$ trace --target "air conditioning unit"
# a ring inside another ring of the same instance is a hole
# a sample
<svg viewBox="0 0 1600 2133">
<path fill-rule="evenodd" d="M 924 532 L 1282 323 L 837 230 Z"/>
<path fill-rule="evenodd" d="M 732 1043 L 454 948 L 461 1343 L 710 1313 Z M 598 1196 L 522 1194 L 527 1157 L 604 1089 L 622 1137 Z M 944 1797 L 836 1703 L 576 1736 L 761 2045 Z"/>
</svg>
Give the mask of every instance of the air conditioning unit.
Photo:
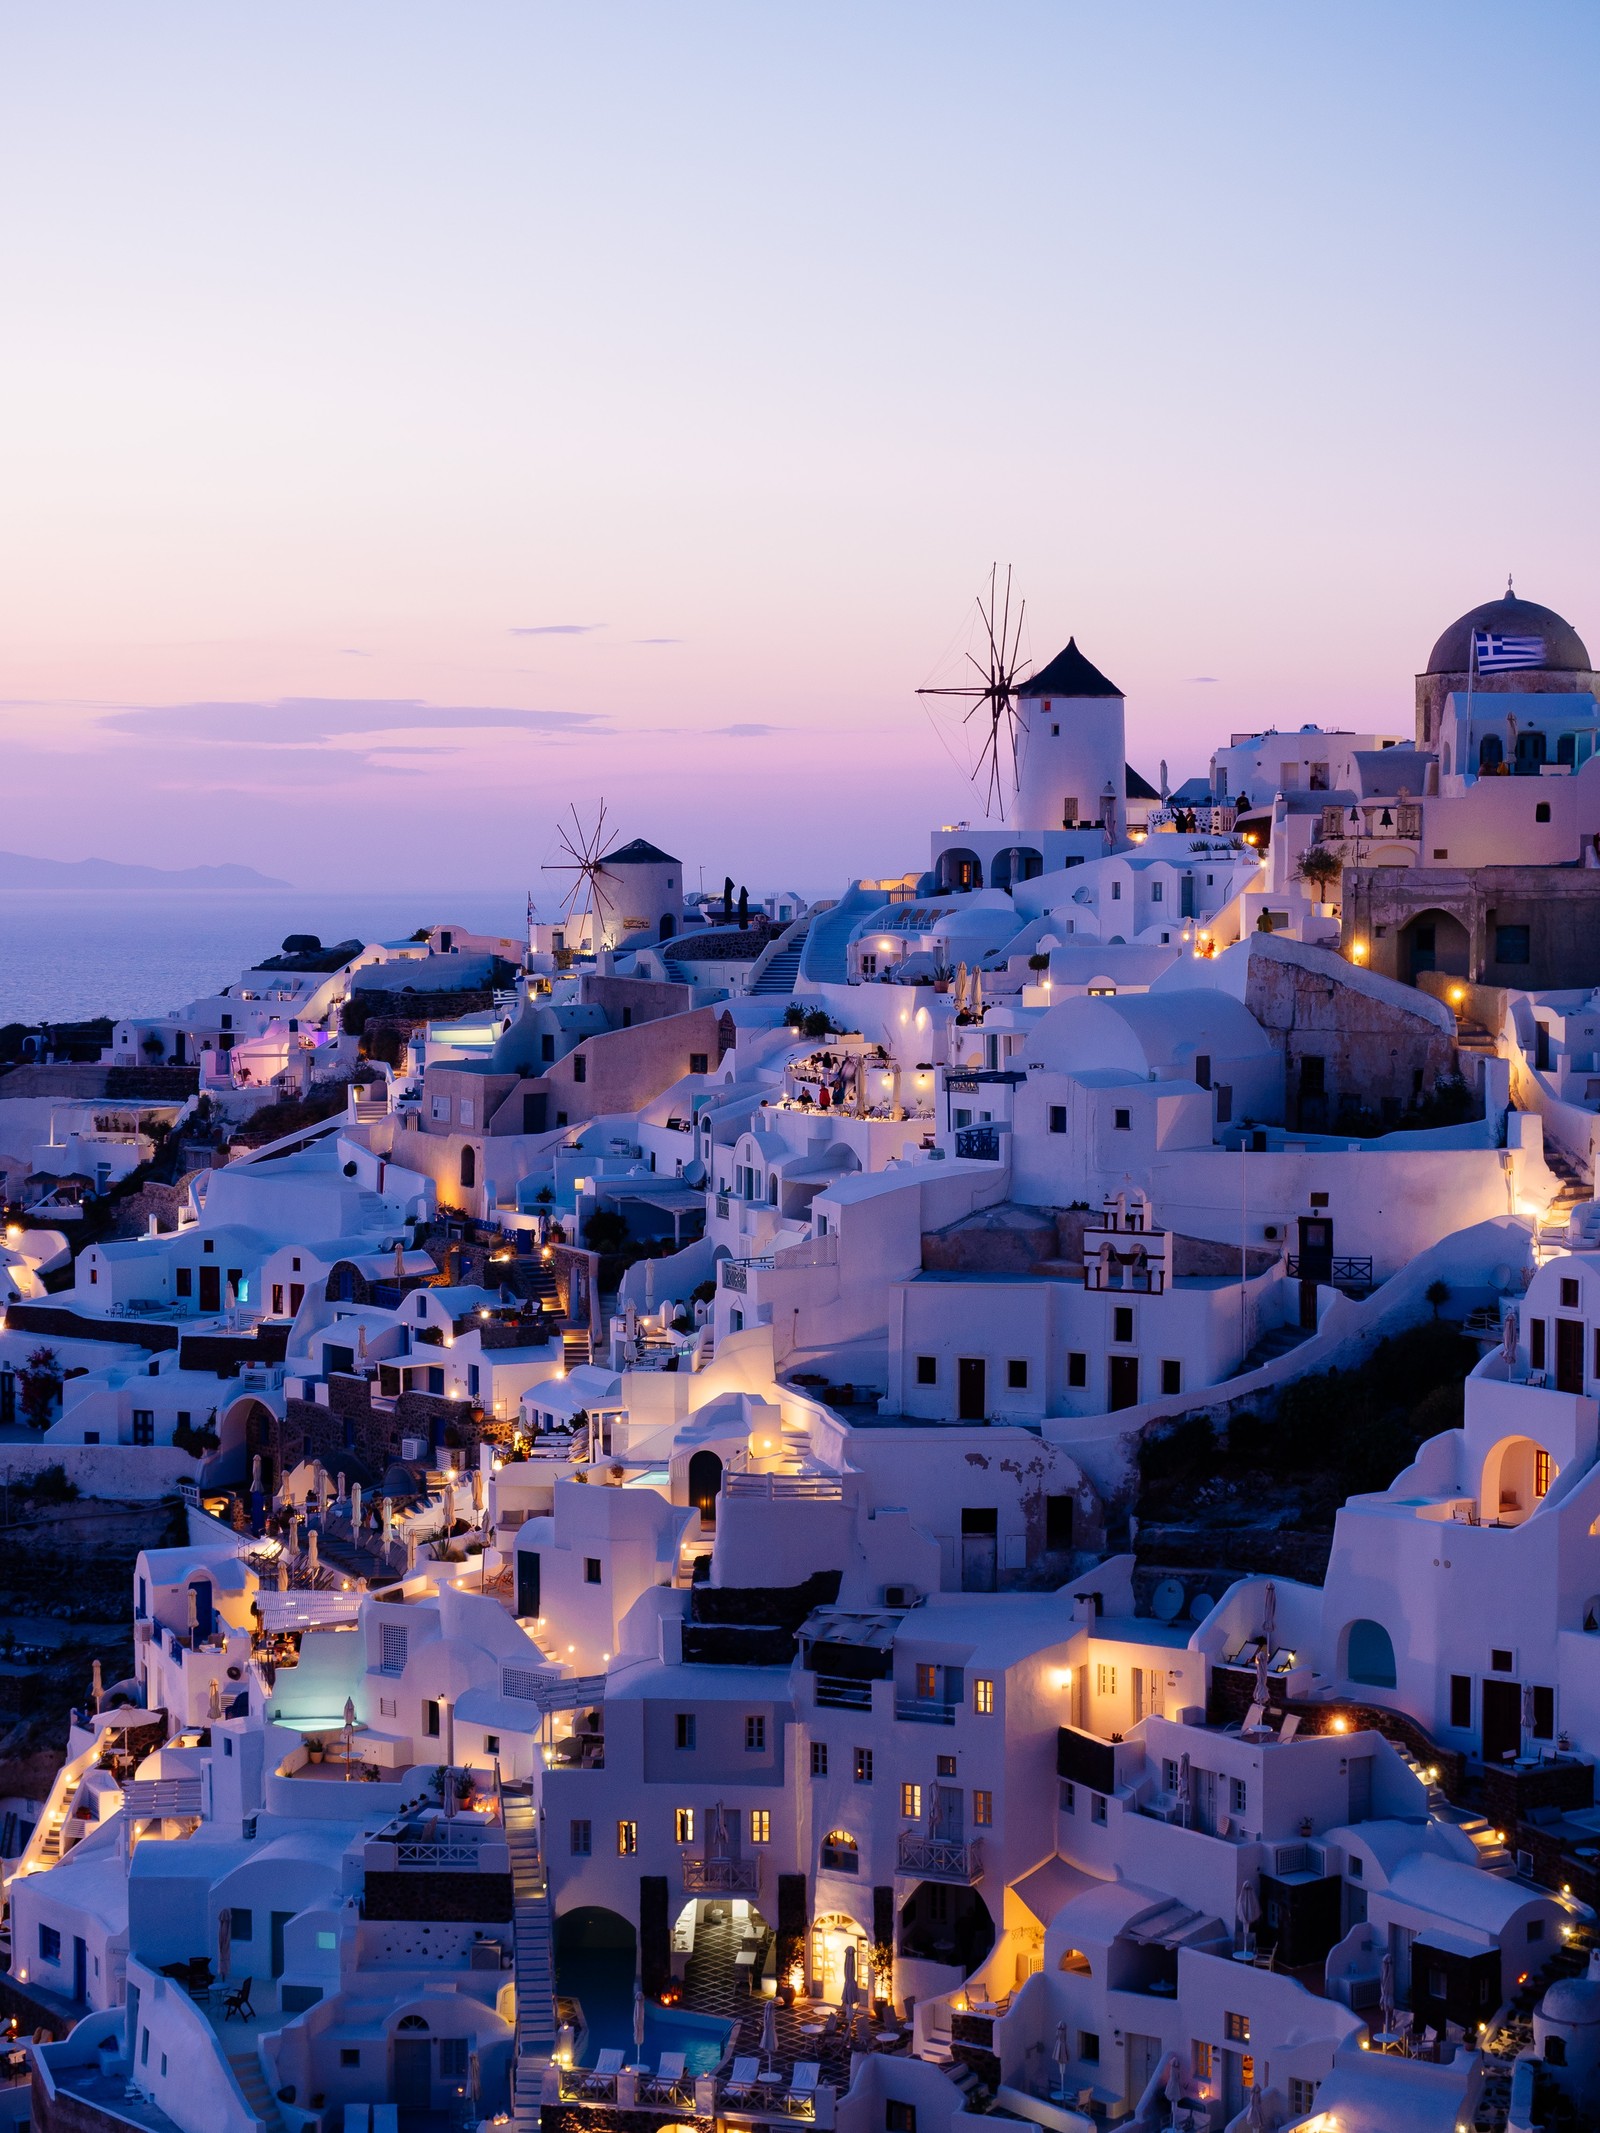
<svg viewBox="0 0 1600 2133">
<path fill-rule="evenodd" d="M 1276 1240 L 1280 1233 L 1278 1225 L 1267 1225 L 1264 1230 L 1264 1236 L 1270 1240 Z"/>
<path fill-rule="evenodd" d="M 883 1604 L 890 1608 L 909 1608 L 919 1603 L 920 1595 L 916 1588 L 901 1584 L 890 1584 L 883 1587 Z"/>
</svg>

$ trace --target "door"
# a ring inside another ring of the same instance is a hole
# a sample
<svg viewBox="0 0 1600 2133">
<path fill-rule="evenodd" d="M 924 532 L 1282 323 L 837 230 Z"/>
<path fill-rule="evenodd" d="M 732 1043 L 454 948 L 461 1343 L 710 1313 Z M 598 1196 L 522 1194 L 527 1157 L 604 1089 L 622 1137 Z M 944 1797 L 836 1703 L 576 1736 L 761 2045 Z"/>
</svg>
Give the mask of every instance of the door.
<svg viewBox="0 0 1600 2133">
<path fill-rule="evenodd" d="M 717 1502 L 723 1479 L 722 1461 L 715 1452 L 703 1449 L 691 1455 L 687 1477 L 689 1500 L 698 1510 L 703 1523 L 708 1526 L 715 1525 Z"/>
<path fill-rule="evenodd" d="M 986 1364 L 983 1358 L 961 1357 L 958 1361 L 958 1418 L 965 1421 L 984 1421 L 986 1414 Z"/>
<path fill-rule="evenodd" d="M 1330 1219 L 1323 1217 L 1300 1217 L 1299 1222 L 1299 1278 L 1307 1281 L 1331 1283 L 1333 1276 L 1333 1226 Z"/>
<path fill-rule="evenodd" d="M 1129 2032 L 1126 2037 L 1125 2096 L 1130 2106 L 1136 2107 L 1148 2086 L 1162 2055 L 1160 2040 L 1156 2037 Z"/>
<path fill-rule="evenodd" d="M 73 1996 L 75 2001 L 83 2002 L 87 1996 L 87 1943 L 80 1937 L 73 1937 Z"/>
<path fill-rule="evenodd" d="M 959 1787 L 935 1785 L 933 1789 L 933 1820 L 931 1833 L 935 1838 L 959 1843 L 964 1837 L 964 1791 Z"/>
<path fill-rule="evenodd" d="M 962 1517 L 962 1590 L 991 1593 L 997 1589 L 998 1552 L 997 1539 L 997 1512 L 992 1509 L 963 1510 Z"/>
<path fill-rule="evenodd" d="M 192 1582 L 196 1606 L 196 1624 L 199 1637 L 203 1640 L 211 1635 L 214 1627 L 213 1587 L 210 1580 L 196 1578 Z"/>
<path fill-rule="evenodd" d="M 1139 1359 L 1135 1356 L 1114 1356 L 1109 1359 L 1108 1390 L 1108 1406 L 1113 1411 L 1139 1404 Z"/>
<path fill-rule="evenodd" d="M 540 1575 L 541 1559 L 538 1550 L 529 1549 L 515 1551 L 516 1577 L 516 1612 L 519 1617 L 536 1618 L 540 1615 L 541 1580 Z"/>
<path fill-rule="evenodd" d="M 1370 1755 L 1350 1758 L 1348 1769 L 1348 1821 L 1358 1823 L 1372 1817 L 1372 1759 Z"/>
<path fill-rule="evenodd" d="M 431 2068 L 431 2040 L 427 2038 L 396 2038 L 394 2042 L 393 2097 L 399 2109 L 426 2111 L 431 2109 L 432 2095 Z"/>
<path fill-rule="evenodd" d="M 1498 1763 L 1518 1752 L 1521 1742 L 1521 1688 L 1517 1682 L 1486 1679 L 1482 1685 L 1481 1709 L 1482 1723 L 1482 1758 L 1487 1763 Z"/>
<path fill-rule="evenodd" d="M 284 1967 L 284 1932 L 294 1913 L 273 1910 L 270 1915 L 270 1973 L 273 1978 L 281 1977 Z"/>
<path fill-rule="evenodd" d="M 1584 1322 L 1558 1317 L 1556 1324 L 1555 1358 L 1556 1370 L 1556 1390 L 1581 1395 L 1584 1389 Z"/>
<path fill-rule="evenodd" d="M 221 1295 L 220 1270 L 214 1266 L 203 1266 L 199 1269 L 198 1300 L 200 1311 L 214 1314 L 221 1309 Z"/>
<path fill-rule="evenodd" d="M 290 1283 L 289 1295 L 291 1316 L 297 1314 L 303 1301 L 305 1292 L 304 1283 Z"/>
<path fill-rule="evenodd" d="M 547 1131 L 548 1095 L 542 1093 L 525 1093 L 523 1099 L 523 1133 L 528 1134 L 538 1134 Z"/>
</svg>

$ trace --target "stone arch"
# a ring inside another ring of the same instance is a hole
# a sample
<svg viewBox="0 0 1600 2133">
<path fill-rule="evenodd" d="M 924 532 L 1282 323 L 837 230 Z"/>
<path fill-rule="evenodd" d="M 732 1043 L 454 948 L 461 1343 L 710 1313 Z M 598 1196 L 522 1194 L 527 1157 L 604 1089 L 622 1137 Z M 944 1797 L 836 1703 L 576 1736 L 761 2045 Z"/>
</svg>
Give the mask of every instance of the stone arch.
<svg viewBox="0 0 1600 2133">
<path fill-rule="evenodd" d="M 1433 908 L 1415 914 L 1401 930 L 1401 970 L 1411 982 L 1421 973 L 1431 971 L 1464 978 L 1470 975 L 1470 942 L 1467 930 L 1459 918 L 1445 910 Z"/>
<path fill-rule="evenodd" d="M 1092 1965 L 1087 1955 L 1081 1950 L 1075 1947 L 1068 1947 L 1062 1954 L 1059 1960 L 1058 1967 L 1061 1971 L 1075 1974 L 1092 1975 Z"/>
<path fill-rule="evenodd" d="M 272 1484 L 267 1478 L 270 1459 L 268 1448 L 279 1419 L 273 1410 L 253 1394 L 236 1398 L 220 1411 L 217 1424 L 219 1447 L 204 1463 L 204 1477 L 207 1482 L 247 1485 L 253 1456 L 260 1452 L 263 1464 L 263 1489 L 270 1492 Z"/>
<path fill-rule="evenodd" d="M 977 853 L 969 848 L 949 847 L 940 853 L 934 872 L 935 893 L 942 894 L 981 890 L 984 886 L 983 865 Z"/>
<path fill-rule="evenodd" d="M 1341 1672 L 1351 1682 L 1369 1686 L 1393 1688 L 1397 1685 L 1397 1671 L 1392 1637 L 1384 1625 L 1370 1618 L 1357 1618 L 1347 1625 L 1340 1638 Z"/>
<path fill-rule="evenodd" d="M 348 1260 L 339 1260 L 330 1269 L 324 1289 L 324 1300 L 329 1303 L 342 1302 L 367 1303 L 370 1299 L 368 1282 L 358 1266 Z"/>
<path fill-rule="evenodd" d="M 1036 878 L 1044 872 L 1043 855 L 1035 847 L 1018 845 L 1004 848 L 991 861 L 990 884 L 994 888 L 1008 891 L 1018 883 Z"/>
<path fill-rule="evenodd" d="M 672 913 L 666 913 L 661 916 L 659 927 L 659 938 L 663 941 L 674 937 L 677 929 L 677 922 Z"/>
</svg>

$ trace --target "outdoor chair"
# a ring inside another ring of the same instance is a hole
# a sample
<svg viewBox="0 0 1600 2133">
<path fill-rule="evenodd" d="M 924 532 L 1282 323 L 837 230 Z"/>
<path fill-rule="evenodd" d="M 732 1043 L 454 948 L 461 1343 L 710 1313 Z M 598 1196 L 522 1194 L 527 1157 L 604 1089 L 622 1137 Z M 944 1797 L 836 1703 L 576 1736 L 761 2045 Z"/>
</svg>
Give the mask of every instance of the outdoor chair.
<svg viewBox="0 0 1600 2133">
<path fill-rule="evenodd" d="M 799 2062 L 794 2067 L 790 2084 L 784 2099 L 784 2108 L 792 2115 L 809 2117 L 814 2114 L 816 2089 L 821 2070 L 819 2062 Z"/>
<path fill-rule="evenodd" d="M 252 1978 L 246 1976 L 226 1997 L 224 2005 L 224 2020 L 236 2017 L 242 2020 L 254 2019 L 254 2012 L 251 1994 Z"/>
<path fill-rule="evenodd" d="M 605 2048 L 598 2054 L 594 2068 L 583 2084 L 583 2093 L 588 2096 L 609 2097 L 614 2091 L 615 2078 L 623 2069 L 625 2054 L 622 2048 Z"/>
<path fill-rule="evenodd" d="M 725 2090 L 725 2096 L 730 2097 L 751 2097 L 755 2088 L 760 2065 L 759 2055 L 746 2055 L 735 2058 Z"/>
</svg>

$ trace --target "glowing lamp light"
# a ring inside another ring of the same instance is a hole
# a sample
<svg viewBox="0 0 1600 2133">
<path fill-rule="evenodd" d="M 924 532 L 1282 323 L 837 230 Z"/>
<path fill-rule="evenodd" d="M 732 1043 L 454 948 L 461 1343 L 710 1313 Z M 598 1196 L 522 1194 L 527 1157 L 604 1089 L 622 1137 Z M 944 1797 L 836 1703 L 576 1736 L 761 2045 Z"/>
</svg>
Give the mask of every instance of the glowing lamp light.
<svg viewBox="0 0 1600 2133">
<path fill-rule="evenodd" d="M 1343 1715 L 1335 1716 L 1332 1722 L 1332 1730 L 1336 1733 L 1344 1733 L 1348 1731 L 1348 1721 Z"/>
<path fill-rule="evenodd" d="M 1368 953 L 1368 945 L 1363 939 L 1352 940 L 1350 951 L 1352 961 L 1359 964 L 1366 960 Z"/>
</svg>

